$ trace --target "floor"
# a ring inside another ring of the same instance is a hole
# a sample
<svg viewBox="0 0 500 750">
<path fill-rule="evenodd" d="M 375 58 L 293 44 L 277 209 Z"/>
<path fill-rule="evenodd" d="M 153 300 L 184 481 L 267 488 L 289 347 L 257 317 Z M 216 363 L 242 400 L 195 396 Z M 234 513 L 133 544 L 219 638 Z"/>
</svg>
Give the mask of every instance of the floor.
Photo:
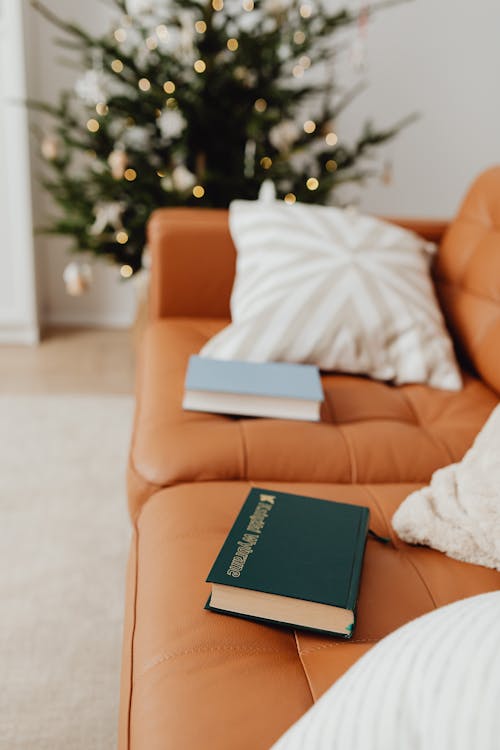
<svg viewBox="0 0 500 750">
<path fill-rule="evenodd" d="M 132 424 L 135 347 L 134 333 L 122 330 L 54 329 L 47 332 L 39 346 L 0 346 L 0 661 L 2 677 L 0 695 L 0 750 L 109 750 L 117 745 L 118 709 L 126 565 L 131 529 L 127 512 L 125 476 Z"/>
<path fill-rule="evenodd" d="M 115 330 L 77 329 L 50 329 L 45 333 L 40 345 L 35 347 L 17 346 L 1 346 L 0 351 L 0 394 L 80 393 L 119 394 L 129 394 L 133 392 L 134 378 L 134 336 L 129 330 Z"/>
</svg>

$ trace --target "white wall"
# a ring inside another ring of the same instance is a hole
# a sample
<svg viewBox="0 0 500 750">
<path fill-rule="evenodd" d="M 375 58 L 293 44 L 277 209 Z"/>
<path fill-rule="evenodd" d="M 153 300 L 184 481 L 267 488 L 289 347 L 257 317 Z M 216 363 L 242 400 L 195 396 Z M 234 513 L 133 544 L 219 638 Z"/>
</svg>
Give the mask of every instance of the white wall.
<svg viewBox="0 0 500 750">
<path fill-rule="evenodd" d="M 93 264 L 94 279 L 90 291 L 81 297 L 71 297 L 66 293 L 62 277 L 65 265 L 72 259 L 66 252 L 69 242 L 62 238 L 39 235 L 35 239 L 40 293 L 40 309 L 42 322 L 52 324 L 119 326 L 128 326 L 134 318 L 136 293 L 134 283 L 125 282 L 120 278 L 116 267 L 97 262 Z M 77 60 L 77 56 L 55 47 L 52 40 L 61 34 L 36 13 L 33 9 L 29 8 L 27 16 L 29 88 L 32 98 L 56 102 L 58 90 L 72 86 L 78 72 L 61 62 L 61 58 Z M 45 4 L 61 18 L 78 21 L 87 27 L 97 31 L 108 27 L 109 12 L 102 0 L 45 0 Z M 36 225 L 42 227 L 50 209 L 50 204 L 39 184 L 36 173 L 40 171 L 36 145 L 33 139 L 32 148 L 32 161 L 36 165 L 33 184 Z M 32 124 L 36 125 L 40 119 L 35 115 L 31 115 Z"/>
<path fill-rule="evenodd" d="M 0 246 L 0 343 L 34 343 L 39 339 L 34 279 L 28 149 L 27 144 L 27 119 L 22 100 L 25 95 L 25 74 L 23 54 L 22 0 L 10 0 L 4 4 L 0 4 L 0 224 L 2 231 Z"/>
<path fill-rule="evenodd" d="M 411 112 L 420 112 L 420 120 L 406 129 L 386 151 L 394 163 L 394 180 L 387 188 L 376 181 L 363 193 L 362 205 L 367 209 L 384 214 L 438 217 L 452 216 L 469 184 L 480 171 L 500 161 L 500 100 L 499 91 L 500 61 L 500 1 L 492 0 L 415 0 L 380 13 L 374 20 L 368 34 L 368 64 L 370 87 L 351 108 L 342 122 L 341 133 L 346 135 L 367 112 L 381 125 L 388 124 Z"/>
<path fill-rule="evenodd" d="M 394 164 L 394 178 L 389 187 L 375 180 L 363 193 L 362 206 L 376 213 L 412 216 L 447 217 L 452 215 L 469 183 L 484 168 L 500 160 L 500 97 L 497 92 L 500 67 L 500 45 L 497 38 L 500 25 L 500 2 L 496 0 L 414 0 L 379 14 L 371 23 L 368 35 L 368 78 L 371 86 L 353 105 L 339 123 L 339 136 L 347 138 L 369 114 L 379 125 L 389 124 L 411 112 L 420 112 L 421 120 L 408 128 L 385 151 Z M 91 294 L 75 300 L 65 294 L 61 276 L 66 261 L 63 242 L 45 238 L 37 240 L 37 252 L 40 260 L 42 312 L 44 319 L 55 322 L 125 324 L 132 318 L 134 306 L 134 291 L 131 285 L 118 282 L 115 270 L 100 267 Z M 54 61 L 58 54 L 50 43 L 55 32 L 31 11 L 29 15 L 31 89 L 43 98 L 53 99 L 58 88 L 71 82 L 75 73 Z M 100 0 L 45 0 L 51 8 L 65 17 L 77 19 L 97 29 L 106 23 L 106 8 Z M 41 216 L 44 202 L 39 188 L 35 187 L 37 217 Z"/>
</svg>

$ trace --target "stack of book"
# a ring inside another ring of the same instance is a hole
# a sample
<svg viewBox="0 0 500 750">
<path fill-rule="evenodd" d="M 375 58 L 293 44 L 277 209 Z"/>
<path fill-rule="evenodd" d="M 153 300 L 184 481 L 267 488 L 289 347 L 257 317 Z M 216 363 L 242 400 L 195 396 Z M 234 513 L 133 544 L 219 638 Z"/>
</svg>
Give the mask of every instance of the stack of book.
<svg viewBox="0 0 500 750">
<path fill-rule="evenodd" d="M 316 366 L 284 363 L 259 363 L 217 360 L 192 355 L 188 366 L 183 404 L 184 409 L 189 410 L 238 415 L 300 420 L 320 421 L 320 406 L 323 399 L 323 393 L 318 370 Z"/>
</svg>

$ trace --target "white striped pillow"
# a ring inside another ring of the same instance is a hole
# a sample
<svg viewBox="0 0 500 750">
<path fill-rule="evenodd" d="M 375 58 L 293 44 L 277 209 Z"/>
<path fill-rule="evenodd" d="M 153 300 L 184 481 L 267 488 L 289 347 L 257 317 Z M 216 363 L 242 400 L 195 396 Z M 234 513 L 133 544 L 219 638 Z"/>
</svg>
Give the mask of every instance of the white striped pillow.
<svg viewBox="0 0 500 750">
<path fill-rule="evenodd" d="M 337 208 L 302 204 L 287 205 L 282 201 L 234 201 L 230 208 L 230 228 L 237 251 L 237 271 L 231 299 L 232 323 L 207 343 L 201 351 L 202 356 L 251 361 L 283 361 L 315 364 L 322 369 L 364 374 L 395 383 L 424 382 L 439 388 L 454 390 L 461 388 L 460 377 L 429 274 L 430 261 L 434 246 L 410 232 L 372 217 Z"/>
<path fill-rule="evenodd" d="M 460 601 L 436 610 L 409 623 L 385 638 L 351 667 L 295 725 L 273 746 L 272 750 L 417 750 L 498 750 L 500 737 L 500 592 L 492 592 Z"/>
</svg>

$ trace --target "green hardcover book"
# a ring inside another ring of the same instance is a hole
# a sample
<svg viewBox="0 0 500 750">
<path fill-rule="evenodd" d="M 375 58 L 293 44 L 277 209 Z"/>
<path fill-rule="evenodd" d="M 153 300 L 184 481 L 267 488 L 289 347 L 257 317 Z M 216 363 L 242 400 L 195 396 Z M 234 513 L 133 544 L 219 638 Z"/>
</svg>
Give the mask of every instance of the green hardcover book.
<svg viewBox="0 0 500 750">
<path fill-rule="evenodd" d="M 350 638 L 354 629 L 356 603 L 369 522 L 369 508 L 263 489 L 254 488 L 250 492 L 207 578 L 212 585 L 212 593 L 205 607 L 209 610 L 267 622 L 324 632 Z"/>
</svg>

